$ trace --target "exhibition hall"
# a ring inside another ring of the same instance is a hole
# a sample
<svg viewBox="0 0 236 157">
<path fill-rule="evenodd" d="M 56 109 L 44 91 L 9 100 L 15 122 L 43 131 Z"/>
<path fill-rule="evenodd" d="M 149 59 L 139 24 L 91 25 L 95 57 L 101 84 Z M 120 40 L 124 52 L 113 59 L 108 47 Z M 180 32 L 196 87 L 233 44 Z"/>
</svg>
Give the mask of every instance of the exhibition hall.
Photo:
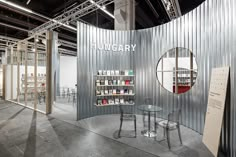
<svg viewBox="0 0 236 157">
<path fill-rule="evenodd" d="M 236 39 L 236 0 L 87 0 L 0 0 L 0 157 L 236 157 L 236 100 L 234 96 L 236 59 L 235 45 Z"/>
</svg>

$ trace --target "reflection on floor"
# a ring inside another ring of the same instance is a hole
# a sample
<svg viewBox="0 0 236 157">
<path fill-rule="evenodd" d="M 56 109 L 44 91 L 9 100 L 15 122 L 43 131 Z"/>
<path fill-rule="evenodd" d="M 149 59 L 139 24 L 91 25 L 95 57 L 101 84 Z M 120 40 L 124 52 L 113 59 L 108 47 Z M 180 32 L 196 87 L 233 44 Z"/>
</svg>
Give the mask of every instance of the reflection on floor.
<svg viewBox="0 0 236 157">
<path fill-rule="evenodd" d="M 133 123 L 125 122 L 123 126 L 125 128 L 121 135 L 121 138 L 117 138 L 117 131 L 119 124 L 119 115 L 113 115 L 99 116 L 76 122 L 72 122 L 68 123 L 49 116 L 34 112 L 26 108 L 2 101 L 0 101 L 0 157 L 155 157 L 159 156 L 162 157 L 213 157 L 207 150 L 201 142 L 201 136 L 193 131 L 182 126 L 183 140 L 184 145 L 180 146 L 175 133 L 171 134 L 171 139 L 173 148 L 170 152 L 167 148 L 166 141 L 160 142 L 141 136 L 140 133 L 143 128 L 141 117 L 138 116 L 138 138 L 130 138 L 128 137 L 134 133 L 128 130 L 133 130 Z M 162 132 L 158 130 L 159 135 L 158 138 L 161 138 Z"/>
<path fill-rule="evenodd" d="M 58 118 L 62 120 L 71 121 L 75 121 L 76 119 L 76 104 L 71 100 L 67 98 L 62 98 L 58 97 L 54 105 L 53 106 L 53 110 L 51 116 L 56 117 L 54 118 Z"/>
</svg>

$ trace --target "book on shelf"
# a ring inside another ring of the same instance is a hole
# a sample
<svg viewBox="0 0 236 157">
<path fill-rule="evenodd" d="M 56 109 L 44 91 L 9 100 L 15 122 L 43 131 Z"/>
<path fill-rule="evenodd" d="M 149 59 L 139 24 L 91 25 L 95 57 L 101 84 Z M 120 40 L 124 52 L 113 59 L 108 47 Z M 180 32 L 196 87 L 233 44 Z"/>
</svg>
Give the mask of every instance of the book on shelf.
<svg viewBox="0 0 236 157">
<path fill-rule="evenodd" d="M 117 85 L 117 80 L 113 80 L 113 85 Z"/>
<path fill-rule="evenodd" d="M 109 91 L 109 95 L 112 95 L 113 91 L 111 88 Z"/>
<path fill-rule="evenodd" d="M 128 76 L 129 74 L 129 70 L 125 70 L 125 75 Z"/>
<path fill-rule="evenodd" d="M 103 72 L 103 75 L 107 75 L 107 71 L 105 69 Z"/>
<path fill-rule="evenodd" d="M 114 99 L 109 99 L 108 102 L 108 104 L 114 104 L 114 102 L 115 104 Z"/>
<path fill-rule="evenodd" d="M 102 104 L 104 105 L 108 104 L 108 103 L 107 99 L 102 99 Z"/>
<path fill-rule="evenodd" d="M 102 100 L 100 99 L 97 100 L 97 105 L 102 105 Z"/>
<path fill-rule="evenodd" d="M 100 80 L 96 80 L 96 86 L 100 86 L 101 84 L 100 85 Z"/>
<path fill-rule="evenodd" d="M 120 74 L 119 70 L 115 70 L 115 75 L 120 75 Z"/>
<path fill-rule="evenodd" d="M 100 85 L 105 85 L 105 80 L 101 80 L 100 83 Z"/>
<path fill-rule="evenodd" d="M 108 95 L 108 90 L 104 90 L 104 94 L 107 95 Z"/>
<path fill-rule="evenodd" d="M 120 102 L 118 98 L 115 98 L 115 104 L 119 104 Z"/>
<path fill-rule="evenodd" d="M 130 80 L 125 80 L 125 85 L 130 85 Z"/>
<path fill-rule="evenodd" d="M 134 74 L 133 70 L 129 70 L 129 75 L 134 75 Z"/>
<path fill-rule="evenodd" d="M 102 70 L 98 70 L 98 75 L 102 75 L 103 74 Z"/>
<path fill-rule="evenodd" d="M 116 94 L 120 94 L 120 89 L 117 89 L 116 92 Z"/>
<path fill-rule="evenodd" d="M 105 80 L 105 85 L 108 85 L 108 80 Z"/>
<path fill-rule="evenodd" d="M 114 88 L 112 94 L 118 94 L 116 92 L 116 88 L 115 90 Z"/>
<path fill-rule="evenodd" d="M 113 77 L 115 75 L 115 71 L 113 70 L 112 69 L 110 73 Z"/>
<path fill-rule="evenodd" d="M 109 70 L 107 70 L 107 75 L 110 76 L 111 75 L 111 71 Z"/>
</svg>

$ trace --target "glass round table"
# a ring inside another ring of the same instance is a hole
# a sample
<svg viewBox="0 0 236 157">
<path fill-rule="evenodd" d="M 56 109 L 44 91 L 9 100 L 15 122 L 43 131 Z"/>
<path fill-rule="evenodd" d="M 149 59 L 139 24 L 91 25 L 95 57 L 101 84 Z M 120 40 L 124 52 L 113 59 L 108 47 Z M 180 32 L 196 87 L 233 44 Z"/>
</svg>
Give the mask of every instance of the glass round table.
<svg viewBox="0 0 236 157">
<path fill-rule="evenodd" d="M 144 112 L 147 112 L 148 114 L 148 130 L 145 130 L 141 131 L 141 133 L 143 136 L 150 137 L 155 137 L 156 135 L 156 127 L 154 132 L 153 130 L 152 132 L 151 127 L 151 113 L 154 113 L 155 117 L 154 117 L 156 120 L 156 112 L 158 112 L 162 111 L 162 108 L 157 106 L 151 105 L 140 105 L 139 107 L 138 105 L 138 110 L 140 110 Z M 154 121 L 154 125 L 155 127 L 155 123 Z"/>
</svg>

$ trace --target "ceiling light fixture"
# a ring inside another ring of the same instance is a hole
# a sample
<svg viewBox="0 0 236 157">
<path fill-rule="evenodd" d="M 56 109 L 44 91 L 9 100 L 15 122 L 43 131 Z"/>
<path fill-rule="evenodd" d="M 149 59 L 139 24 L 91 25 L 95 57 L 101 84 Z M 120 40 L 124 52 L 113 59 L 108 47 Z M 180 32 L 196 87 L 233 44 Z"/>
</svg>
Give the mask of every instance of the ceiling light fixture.
<svg viewBox="0 0 236 157">
<path fill-rule="evenodd" d="M 8 5 L 23 11 L 39 16 L 54 22 L 55 23 L 56 23 L 63 26 L 75 31 L 77 31 L 77 29 L 73 27 L 66 24 L 64 24 L 54 19 L 52 19 L 50 18 L 35 12 L 31 10 L 21 6 L 5 0 L 0 0 L 0 2 L 1 2 Z"/>
<path fill-rule="evenodd" d="M 105 6 L 102 6 L 98 4 L 93 0 L 90 0 L 90 2 L 96 6 L 96 7 L 100 9 L 105 13 L 114 19 L 115 19 L 114 15 L 113 15 L 109 12 L 107 11 Z"/>
<path fill-rule="evenodd" d="M 16 8 L 27 12 L 29 13 L 33 13 L 33 11 L 24 7 L 18 5 L 8 1 L 4 0 L 0 0 L 0 2 L 1 2 L 8 5 Z"/>
<path fill-rule="evenodd" d="M 28 0 L 26 4 L 28 5 L 31 1 L 32 0 Z"/>
</svg>

